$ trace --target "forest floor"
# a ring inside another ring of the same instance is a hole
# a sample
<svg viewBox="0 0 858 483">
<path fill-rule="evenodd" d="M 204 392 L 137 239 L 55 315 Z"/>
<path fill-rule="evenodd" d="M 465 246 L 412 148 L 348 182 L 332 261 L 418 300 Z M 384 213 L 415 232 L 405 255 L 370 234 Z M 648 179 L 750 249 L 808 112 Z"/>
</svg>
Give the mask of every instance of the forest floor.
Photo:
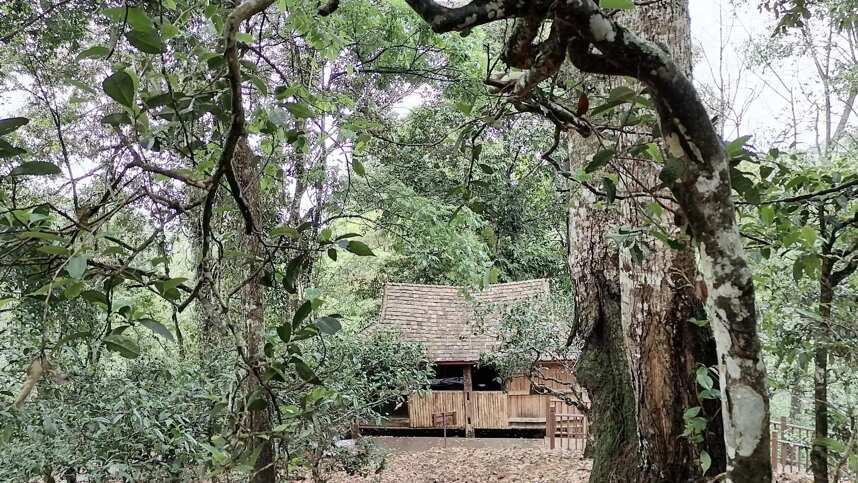
<svg viewBox="0 0 858 483">
<path fill-rule="evenodd" d="M 581 452 L 543 449 L 543 439 L 512 439 L 483 438 L 466 440 L 461 438 L 449 438 L 447 448 L 440 447 L 442 438 L 410 438 L 406 441 L 394 441 L 384 438 L 377 442 L 389 451 L 384 467 L 379 473 L 361 477 L 338 473 L 331 476 L 330 482 L 335 483 L 402 483 L 450 483 L 505 482 L 553 482 L 584 483 L 589 479 L 590 461 L 583 459 Z"/>
<path fill-rule="evenodd" d="M 380 472 L 364 476 L 347 475 L 341 472 L 329 475 L 331 483 L 480 483 L 494 482 L 587 483 L 590 473 L 592 460 L 584 459 L 580 451 L 546 449 L 542 439 L 477 438 L 473 439 L 449 438 L 447 448 L 442 447 L 442 438 L 372 438 L 389 453 Z M 776 483 L 802 483 L 813 481 L 805 475 L 781 475 L 775 478 Z"/>
</svg>

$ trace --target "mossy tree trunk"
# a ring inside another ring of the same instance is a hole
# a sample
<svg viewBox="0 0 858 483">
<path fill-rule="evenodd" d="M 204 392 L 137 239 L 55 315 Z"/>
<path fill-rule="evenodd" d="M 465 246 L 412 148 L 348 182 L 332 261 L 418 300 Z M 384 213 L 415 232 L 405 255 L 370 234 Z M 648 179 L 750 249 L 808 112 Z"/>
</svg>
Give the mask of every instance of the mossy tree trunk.
<svg viewBox="0 0 858 483">
<path fill-rule="evenodd" d="M 693 291 L 698 276 L 692 248 L 672 249 L 652 237 L 641 234 L 635 244 L 647 253 L 643 260 L 636 260 L 630 245 L 618 248 L 605 238 L 623 226 L 643 231 L 655 220 L 674 238 L 681 238 L 680 228 L 675 228 L 669 211 L 654 220 L 644 205 L 653 199 L 632 197 L 615 202 L 616 206 L 600 208 L 594 196 L 584 196 L 570 209 L 570 267 L 577 290 L 578 316 L 596 321 L 587 334 L 577 374 L 592 397 L 594 471 L 590 481 L 692 481 L 702 476 L 698 462 L 703 448 L 712 458 L 712 474 L 724 470 L 726 460 L 717 402 L 710 402 L 701 413 L 713 416 L 699 445 L 682 436 L 685 426 L 683 415 L 688 408 L 704 406 L 698 398 L 695 370 L 718 363 L 710 329 L 694 326 L 688 320 L 701 317 L 702 304 Z M 677 63 L 691 72 L 691 46 L 687 0 L 672 0 L 634 9 L 622 21 L 646 37 L 666 45 Z M 618 188 L 627 192 L 650 191 L 660 185 L 659 166 L 644 160 L 624 160 Z M 570 155 L 570 159 L 588 159 L 586 148 Z M 620 143 L 629 146 L 638 140 L 626 135 Z M 662 201 L 670 211 L 679 211 L 674 202 Z M 573 136 L 569 141 L 580 146 L 582 142 Z M 605 259 L 593 264 L 594 257 Z"/>
</svg>

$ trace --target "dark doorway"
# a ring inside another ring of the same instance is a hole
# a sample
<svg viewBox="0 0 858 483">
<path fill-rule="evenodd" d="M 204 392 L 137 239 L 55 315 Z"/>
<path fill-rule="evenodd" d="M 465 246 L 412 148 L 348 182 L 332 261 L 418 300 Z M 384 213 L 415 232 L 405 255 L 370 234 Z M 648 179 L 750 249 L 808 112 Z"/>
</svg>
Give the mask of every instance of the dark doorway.
<svg viewBox="0 0 858 483">
<path fill-rule="evenodd" d="M 474 368 L 473 379 L 473 391 L 499 391 L 503 390 L 502 382 L 494 367 L 486 365 L 487 366 L 477 366 Z"/>
<path fill-rule="evenodd" d="M 435 390 L 464 390 L 463 366 L 459 365 L 437 365 L 435 368 L 435 377 L 430 380 L 430 389 Z"/>
</svg>

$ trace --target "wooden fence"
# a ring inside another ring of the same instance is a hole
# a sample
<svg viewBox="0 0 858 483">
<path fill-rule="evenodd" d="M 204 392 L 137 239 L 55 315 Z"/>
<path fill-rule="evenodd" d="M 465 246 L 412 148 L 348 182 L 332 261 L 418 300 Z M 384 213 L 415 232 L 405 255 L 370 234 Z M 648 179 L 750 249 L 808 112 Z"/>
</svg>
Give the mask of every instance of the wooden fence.
<svg viewBox="0 0 858 483">
<path fill-rule="evenodd" d="M 429 428 L 433 427 L 433 421 L 432 417 L 433 413 L 450 412 L 456 412 L 458 415 L 455 427 L 462 427 L 464 424 L 463 418 L 465 414 L 465 404 L 463 391 L 429 391 L 424 393 L 412 393 L 409 397 L 408 402 L 409 420 L 411 428 Z"/>
<path fill-rule="evenodd" d="M 781 417 L 779 421 L 771 421 L 771 457 L 772 467 L 775 472 L 790 473 L 801 473 L 808 472 L 810 468 L 810 454 L 814 437 L 814 432 L 813 428 L 787 423 L 786 418 Z M 547 444 L 550 449 L 567 449 L 583 451 L 586 445 L 589 429 L 587 417 L 553 400 L 546 409 L 548 415 L 547 419 L 546 434 Z"/>
<path fill-rule="evenodd" d="M 771 421 L 771 460 L 773 470 L 777 472 L 799 473 L 808 471 L 810 464 L 810 455 L 814 433 L 813 428 L 787 423 L 786 418 L 781 417 L 779 421 Z"/>
<path fill-rule="evenodd" d="M 588 437 L 588 433 L 589 429 L 587 417 L 582 414 L 558 413 L 558 407 L 550 404 L 547 410 L 548 414 L 546 428 L 546 436 L 549 449 L 563 449 L 581 451 L 585 449 Z"/>
<path fill-rule="evenodd" d="M 507 396 L 504 392 L 498 391 L 474 391 L 470 393 L 470 404 L 467 410 L 467 414 L 471 419 L 471 423 L 474 428 L 506 428 L 508 425 L 508 417 Z"/>
</svg>

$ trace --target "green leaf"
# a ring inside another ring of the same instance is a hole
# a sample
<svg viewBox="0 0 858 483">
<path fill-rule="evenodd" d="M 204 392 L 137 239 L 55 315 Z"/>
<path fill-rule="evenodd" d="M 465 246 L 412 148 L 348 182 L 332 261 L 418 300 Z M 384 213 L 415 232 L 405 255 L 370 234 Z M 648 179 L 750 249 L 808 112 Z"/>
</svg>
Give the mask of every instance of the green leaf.
<svg viewBox="0 0 858 483">
<path fill-rule="evenodd" d="M 802 277 L 804 273 L 804 260 L 800 257 L 794 261 L 792 269 L 793 279 L 798 282 Z"/>
<path fill-rule="evenodd" d="M 483 163 L 479 163 L 478 165 L 483 173 L 488 174 L 492 174 L 496 171 L 490 165 Z"/>
<path fill-rule="evenodd" d="M 133 30 L 125 33 L 125 36 L 129 43 L 142 52 L 152 54 L 156 54 L 164 52 L 164 48 L 162 40 L 158 32 L 154 30 L 147 31 Z"/>
<path fill-rule="evenodd" d="M 365 168 L 363 164 L 359 160 L 355 159 L 353 159 L 352 164 L 353 169 L 355 173 L 359 176 L 364 177 L 365 175 Z"/>
<path fill-rule="evenodd" d="M 775 218 L 775 210 L 773 206 L 769 205 L 765 205 L 758 209 L 759 216 L 761 220 L 764 225 L 768 226 L 772 224 Z"/>
<path fill-rule="evenodd" d="M 4 158 L 11 157 L 27 153 L 25 149 L 18 147 L 14 147 L 10 144 L 1 138 L 0 139 L 0 158 Z"/>
<path fill-rule="evenodd" d="M 87 261 L 87 257 L 80 255 L 70 258 L 65 268 L 71 277 L 78 280 L 82 279 L 86 271 Z"/>
<path fill-rule="evenodd" d="M 115 126 L 124 125 L 128 125 L 132 124 L 132 120 L 128 114 L 123 112 L 124 113 L 112 113 L 105 116 L 101 118 L 101 123 Z"/>
<path fill-rule="evenodd" d="M 702 471 L 704 474 L 708 471 L 711 466 L 712 461 L 710 455 L 705 450 L 701 450 L 700 459 L 700 463 Z"/>
<path fill-rule="evenodd" d="M 800 237 L 804 243 L 808 247 L 812 247 L 816 240 L 818 235 L 816 230 L 810 226 L 805 226 L 800 229 Z"/>
<path fill-rule="evenodd" d="M 287 225 L 280 225 L 271 230 L 271 237 L 286 236 L 296 240 L 300 239 L 300 234 L 297 229 L 291 227 Z"/>
<path fill-rule="evenodd" d="M 708 368 L 704 367 L 699 367 L 696 372 L 696 381 L 703 389 L 708 390 L 713 389 L 714 381 L 710 375 Z"/>
<path fill-rule="evenodd" d="M 94 45 L 82 51 L 77 55 L 76 59 L 79 60 L 95 58 L 100 59 L 105 59 L 110 52 L 110 50 L 108 47 L 100 45 Z"/>
<path fill-rule="evenodd" d="M 29 119 L 21 117 L 10 118 L 0 119 L 0 136 L 8 134 L 29 123 Z"/>
<path fill-rule="evenodd" d="M 108 302 L 107 296 L 102 292 L 95 290 L 87 290 L 81 293 L 81 297 L 85 300 L 92 303 L 97 303 L 107 306 Z"/>
<path fill-rule="evenodd" d="M 114 332 L 104 338 L 104 343 L 107 349 L 118 353 L 123 357 L 131 359 L 138 357 L 140 354 L 140 349 L 136 342 L 131 339 L 130 338 Z"/>
<path fill-rule="evenodd" d="M 262 96 L 267 96 L 269 91 L 267 84 L 264 79 L 256 75 L 248 73 L 246 76 L 254 86 L 260 92 Z"/>
<path fill-rule="evenodd" d="M 742 136 L 725 145 L 724 149 L 727 157 L 731 159 L 736 157 L 742 154 L 744 147 L 751 138 L 750 134 L 745 136 Z"/>
<path fill-rule="evenodd" d="M 311 338 L 316 336 L 320 334 L 319 329 L 313 325 L 309 326 L 306 326 L 296 332 L 293 333 L 292 340 L 293 343 L 299 341 Z M 293 344 L 290 344 L 289 353 L 293 352 L 292 348 Z"/>
<path fill-rule="evenodd" d="M 48 176 L 61 174 L 60 168 L 56 165 L 52 163 L 44 161 L 29 161 L 31 162 L 26 162 L 14 168 L 9 174 L 13 176 L 26 176 L 30 175 L 35 176 Z"/>
<path fill-rule="evenodd" d="M 102 83 L 102 88 L 104 92 L 116 102 L 127 107 L 132 107 L 135 97 L 134 84 L 130 75 L 124 71 L 118 71 L 105 79 Z"/>
<path fill-rule="evenodd" d="M 159 322 L 150 318 L 138 319 L 138 323 L 151 330 L 156 334 L 161 336 L 166 339 L 173 341 L 175 340 L 173 335 L 169 329 Z"/>
<path fill-rule="evenodd" d="M 607 200 L 609 204 L 613 203 L 616 198 L 616 186 L 612 178 L 606 177 L 602 177 L 602 186 L 607 196 Z"/>
<path fill-rule="evenodd" d="M 306 382 L 313 384 L 320 384 L 321 382 L 311 368 L 304 362 L 300 360 L 295 360 L 296 371 L 299 377 Z"/>
<path fill-rule="evenodd" d="M 292 327 L 291 324 L 283 324 L 278 326 L 276 330 L 279 337 L 284 343 L 289 343 L 291 340 Z"/>
<path fill-rule="evenodd" d="M 307 104 L 301 103 L 287 103 L 286 107 L 293 116 L 297 118 L 311 118 L 314 116 L 313 112 Z"/>
<path fill-rule="evenodd" d="M 634 8 L 634 4 L 633 0 L 600 0 L 598 5 L 602 8 L 607 9 L 630 9 Z"/>
<path fill-rule="evenodd" d="M 305 261 L 305 255 L 299 255 L 290 261 L 287 266 L 286 272 L 283 278 L 284 282 L 284 287 L 288 292 L 293 294 L 297 292 L 295 285 L 298 276 Z"/>
<path fill-rule="evenodd" d="M 627 86 L 619 86 L 614 88 L 609 92 L 608 99 L 609 102 L 626 101 L 631 99 L 636 96 L 636 91 Z M 618 8 L 616 7 L 608 7 L 611 8 Z"/>
<path fill-rule="evenodd" d="M 336 261 L 337 259 L 338 253 L 336 249 L 334 248 L 330 248 L 326 251 L 328 256 L 331 260 Z"/>
<path fill-rule="evenodd" d="M 300 306 L 294 315 L 292 324 L 295 326 L 308 317 L 312 310 L 312 301 L 306 301 Z"/>
<path fill-rule="evenodd" d="M 364 243 L 356 240 L 351 240 L 345 245 L 346 250 L 356 255 L 361 256 L 375 256 L 371 249 Z"/>
<path fill-rule="evenodd" d="M 339 320 L 336 318 L 328 316 L 318 318 L 315 322 L 315 324 L 322 333 L 331 335 L 336 333 L 342 329 L 342 326 Z"/>
<path fill-rule="evenodd" d="M 476 144 L 472 146 L 472 160 L 478 160 L 482 152 L 483 147 L 482 144 Z"/>
<path fill-rule="evenodd" d="M 141 7 L 133 7 L 128 9 L 127 18 L 127 22 L 134 30 L 145 31 L 154 30 L 154 24 L 152 20 Z"/>
<path fill-rule="evenodd" d="M 75 282 L 66 287 L 63 293 L 64 297 L 70 300 L 78 297 L 81 293 L 84 287 L 84 284 L 80 282 Z"/>
<path fill-rule="evenodd" d="M 33 231 L 26 231 L 18 234 L 17 236 L 20 238 L 34 238 L 43 240 L 54 241 L 60 241 L 63 239 L 61 237 L 55 234 L 45 232 Z"/>
<path fill-rule="evenodd" d="M 64 247 L 52 245 L 44 245 L 37 248 L 37 251 L 48 254 L 53 255 L 62 255 L 66 256 L 71 254 L 70 250 Z"/>
<path fill-rule="evenodd" d="M 615 150 L 611 149 L 607 149 L 599 151 L 595 154 L 590 162 L 585 167 L 585 173 L 591 173 L 603 167 L 612 159 L 615 154 Z"/>
<path fill-rule="evenodd" d="M 697 406 L 689 408 L 684 412 L 683 418 L 687 420 L 695 417 L 700 413 L 701 409 L 701 407 Z"/>
</svg>

